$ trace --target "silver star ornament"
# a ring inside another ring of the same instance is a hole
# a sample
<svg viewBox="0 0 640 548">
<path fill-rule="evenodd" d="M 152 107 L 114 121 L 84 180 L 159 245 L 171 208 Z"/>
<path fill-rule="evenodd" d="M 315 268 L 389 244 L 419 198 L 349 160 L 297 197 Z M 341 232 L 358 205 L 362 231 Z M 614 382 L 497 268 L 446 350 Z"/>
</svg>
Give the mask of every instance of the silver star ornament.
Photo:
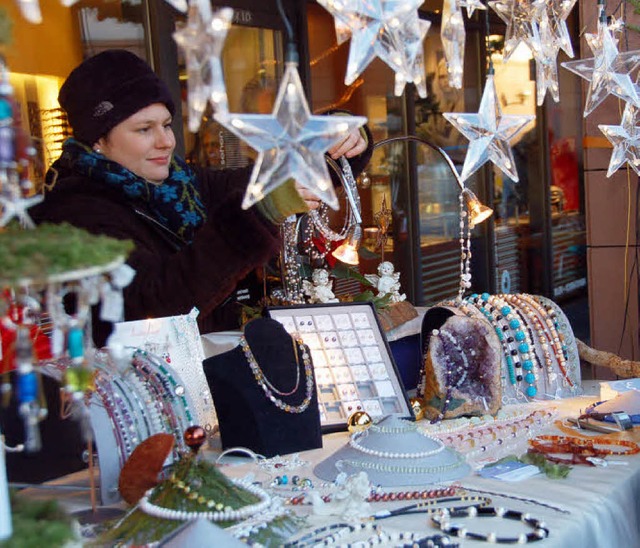
<svg viewBox="0 0 640 548">
<path fill-rule="evenodd" d="M 626 161 L 640 177 L 640 128 L 638 125 L 638 108 L 631 104 L 627 103 L 623 113 L 621 124 L 617 126 L 611 125 L 599 125 L 598 127 L 613 146 L 613 150 L 609 166 L 607 173 L 607 177 L 611 177 Z"/>
<path fill-rule="evenodd" d="M 367 118 L 354 116 L 317 116 L 311 114 L 300 79 L 296 63 L 286 63 L 286 68 L 271 115 L 225 113 L 219 112 L 214 115 L 215 119 L 257 151 L 258 155 L 242 204 L 242 209 L 247 209 L 289 179 L 295 179 L 299 185 L 305 187 L 334 209 L 338 209 L 339 205 L 324 157 L 325 152 L 343 139 L 347 133 L 364 125 Z"/>
<path fill-rule="evenodd" d="M 618 49 L 616 34 L 607 24 L 605 17 L 598 22 L 598 34 L 586 34 L 586 39 L 594 54 L 593 58 L 584 59 L 562 63 L 562 66 L 590 82 L 585 103 L 584 117 L 588 116 L 608 96 L 612 94 L 635 106 L 640 108 L 640 91 L 637 84 L 633 80 L 631 75 L 640 65 L 640 50 L 631 51 L 620 53 Z"/>
<path fill-rule="evenodd" d="M 188 125 L 191 132 L 198 131 L 207 104 L 209 101 L 215 111 L 228 111 L 228 101 L 221 60 L 222 49 L 233 18 L 233 9 L 224 7 L 212 14 L 209 0 L 192 0 L 188 13 L 187 21 L 173 33 L 174 41 L 184 50 L 186 61 L 188 93 Z"/>
<path fill-rule="evenodd" d="M 426 97 L 426 87 L 422 43 L 429 26 L 421 23 L 417 9 L 422 5 L 422 0 L 317 0 L 321 5 L 333 15 L 339 44 L 351 34 L 351 39 L 347 69 L 344 82 L 350 86 L 377 56 L 397 73 L 395 93 L 402 92 L 405 82 L 414 82 L 421 96 Z"/>
<path fill-rule="evenodd" d="M 467 179 L 484 164 L 490 161 L 515 182 L 519 180 L 513 154 L 509 142 L 523 130 L 536 117 L 529 115 L 503 115 L 497 97 L 493 74 L 490 73 L 487 78 L 478 113 L 444 113 L 443 116 L 470 141 L 460 177 L 462 181 Z"/>
</svg>

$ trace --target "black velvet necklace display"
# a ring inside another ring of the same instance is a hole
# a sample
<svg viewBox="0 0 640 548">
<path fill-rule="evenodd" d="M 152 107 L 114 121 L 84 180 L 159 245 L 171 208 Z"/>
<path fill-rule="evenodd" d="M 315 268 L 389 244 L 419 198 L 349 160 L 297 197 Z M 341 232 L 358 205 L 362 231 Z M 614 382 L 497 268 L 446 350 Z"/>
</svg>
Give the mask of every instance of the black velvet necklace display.
<svg viewBox="0 0 640 548">
<path fill-rule="evenodd" d="M 278 321 L 268 318 L 259 318 L 245 325 L 244 337 L 249 350 L 267 383 L 280 391 L 272 394 L 280 403 L 274 403 L 256 378 L 242 346 L 204 360 L 203 366 L 212 394 L 219 423 L 222 445 L 224 449 L 241 446 L 267 457 L 322 447 L 320 420 L 315 383 L 311 366 L 311 389 L 309 393 L 303 355 L 303 351 L 309 352 L 292 338 Z M 300 412 L 291 412 L 282 407 L 299 408 L 310 395 L 309 404 Z"/>
</svg>

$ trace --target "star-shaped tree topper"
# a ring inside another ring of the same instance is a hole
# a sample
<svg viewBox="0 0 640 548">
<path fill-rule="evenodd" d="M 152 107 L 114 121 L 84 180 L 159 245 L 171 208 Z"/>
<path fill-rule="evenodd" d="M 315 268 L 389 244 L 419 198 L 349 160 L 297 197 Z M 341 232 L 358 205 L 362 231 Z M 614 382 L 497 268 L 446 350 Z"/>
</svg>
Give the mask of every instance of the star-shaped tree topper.
<svg viewBox="0 0 640 548">
<path fill-rule="evenodd" d="M 525 115 L 503 115 L 497 97 L 493 74 L 490 73 L 487 78 L 478 113 L 444 113 L 443 116 L 459 130 L 470 142 L 460 178 L 463 182 L 489 160 L 515 182 L 519 180 L 514 158 L 509 143 L 514 137 L 520 133 L 535 116 Z"/>
<path fill-rule="evenodd" d="M 594 54 L 593 58 L 561 63 L 564 67 L 590 82 L 585 103 L 584 117 L 588 116 L 608 95 L 612 94 L 635 106 L 640 108 L 640 90 L 631 75 L 640 65 L 640 50 L 619 53 L 615 32 L 608 26 L 602 8 L 600 19 L 598 23 L 598 34 L 586 34 L 586 39 Z"/>
<path fill-rule="evenodd" d="M 351 34 L 351 41 L 345 83 L 350 86 L 371 62 L 377 57 L 391 67 L 400 77 L 396 82 L 396 91 L 401 82 L 415 82 L 421 95 L 426 98 L 426 83 L 422 86 L 424 79 L 424 67 L 422 50 L 418 53 L 416 43 L 421 49 L 423 38 L 429 28 L 419 22 L 418 8 L 423 4 L 422 0 L 317 0 L 321 5 L 334 16 L 339 41 Z"/>
<path fill-rule="evenodd" d="M 613 146 L 613 150 L 607 174 L 607 177 L 611 177 L 626 161 L 640 177 L 640 128 L 638 125 L 638 109 L 630 103 L 627 103 L 624 110 L 620 126 L 608 125 L 599 125 L 598 127 Z"/>
<path fill-rule="evenodd" d="M 233 17 L 233 9 L 224 7 L 212 14 L 209 0 L 192 0 L 188 13 L 187 22 L 173 34 L 175 40 L 185 53 L 188 82 L 189 131 L 198 131 L 208 101 L 215 111 L 228 111 L 228 102 L 222 67 L 221 55 L 225 39 Z"/>
<path fill-rule="evenodd" d="M 215 119 L 237 136 L 245 141 L 259 153 L 242 204 L 243 209 L 247 209 L 290 178 L 295 179 L 299 184 L 312 192 L 336 211 L 339 205 L 324 157 L 326 151 L 345 137 L 347 133 L 364 125 L 367 118 L 352 116 L 321 116 L 311 115 L 295 63 L 286 63 L 286 68 L 271 115 L 225 113 L 219 112 L 215 114 Z"/>
</svg>

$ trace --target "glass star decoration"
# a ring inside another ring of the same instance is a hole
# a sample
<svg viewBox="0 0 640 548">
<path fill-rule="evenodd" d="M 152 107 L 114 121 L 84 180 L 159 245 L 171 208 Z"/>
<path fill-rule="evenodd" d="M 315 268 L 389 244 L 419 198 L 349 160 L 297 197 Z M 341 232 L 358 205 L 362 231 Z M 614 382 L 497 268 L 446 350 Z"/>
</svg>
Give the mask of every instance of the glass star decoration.
<svg viewBox="0 0 640 548">
<path fill-rule="evenodd" d="M 371 62 L 377 57 L 387 64 L 400 77 L 396 78 L 396 94 L 404 88 L 403 82 L 415 82 L 421 96 L 426 98 L 426 88 L 422 43 L 428 29 L 424 23 L 420 23 L 418 8 L 423 4 L 422 0 L 318 0 L 318 3 L 333 15 L 339 41 L 351 34 L 351 39 L 347 69 L 344 82 L 347 86 L 352 84 Z"/>
<path fill-rule="evenodd" d="M 607 173 L 607 177 L 611 177 L 626 161 L 640 177 L 640 128 L 638 125 L 638 108 L 628 103 L 627 102 L 623 114 L 621 124 L 617 126 L 611 125 L 599 125 L 598 127 L 613 146 L 613 150 L 609 166 Z"/>
<path fill-rule="evenodd" d="M 539 34 L 536 29 L 538 21 L 545 6 L 545 0 L 497 0 L 487 2 L 497 14 L 506 23 L 505 41 L 503 59 L 506 63 L 520 43 L 525 43 L 531 50 L 540 49 L 538 41 Z"/>
<path fill-rule="evenodd" d="M 309 190 L 334 209 L 338 209 L 339 205 L 324 157 L 326 151 L 345 137 L 347 133 L 364 125 L 367 118 L 354 116 L 317 116 L 311 114 L 301 83 L 296 63 L 286 63 L 286 67 L 274 106 L 273 112 L 269 115 L 225 113 L 217 112 L 214 118 L 230 131 L 248 143 L 258 154 L 242 205 L 242 209 L 247 209 L 290 178 Z"/>
<path fill-rule="evenodd" d="M 544 11 L 544 16 L 548 21 L 550 31 L 550 35 L 554 44 L 564 51 L 570 57 L 574 57 L 574 53 L 569 32 L 567 27 L 566 20 L 578 0 L 547 0 Z"/>
<path fill-rule="evenodd" d="M 174 39 L 184 52 L 186 59 L 188 90 L 188 125 L 191 132 L 198 131 L 207 104 L 209 101 L 215 111 L 228 111 L 228 101 L 222 68 L 221 55 L 224 43 L 233 18 L 233 9 L 224 7 L 212 14 L 209 0 L 192 0 L 188 10 L 187 21 L 176 30 L 173 35 Z"/>
<path fill-rule="evenodd" d="M 460 0 L 459 4 L 461 8 L 463 7 L 467 9 L 467 14 L 470 19 L 476 9 L 481 10 L 486 10 L 487 8 L 482 2 L 481 0 Z"/>
<path fill-rule="evenodd" d="M 489 160 L 514 182 L 519 180 L 513 154 L 509 142 L 523 130 L 536 117 L 529 115 L 503 115 L 497 97 L 493 74 L 490 72 L 487 78 L 478 113 L 444 113 L 443 116 L 470 141 L 460 177 L 463 182 Z"/>
<path fill-rule="evenodd" d="M 584 36 L 595 57 L 562 63 L 562 66 L 590 82 L 585 103 L 584 117 L 588 116 L 608 96 L 612 94 L 635 106 L 640 108 L 640 93 L 637 85 L 631 76 L 640 65 L 640 50 L 619 53 L 616 34 L 607 24 L 603 9 L 598 24 L 598 33 Z"/>
<path fill-rule="evenodd" d="M 456 89 L 462 89 L 463 64 L 466 35 L 461 7 L 458 0 L 444 0 L 442 15 L 441 36 L 450 86 Z"/>
</svg>

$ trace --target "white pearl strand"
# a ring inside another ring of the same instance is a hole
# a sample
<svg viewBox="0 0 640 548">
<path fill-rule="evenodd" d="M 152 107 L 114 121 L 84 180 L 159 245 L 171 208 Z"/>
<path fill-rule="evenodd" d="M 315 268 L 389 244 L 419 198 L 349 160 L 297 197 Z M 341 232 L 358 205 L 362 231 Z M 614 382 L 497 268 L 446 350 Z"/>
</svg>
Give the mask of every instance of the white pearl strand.
<svg viewBox="0 0 640 548">
<path fill-rule="evenodd" d="M 232 483 L 244 489 L 250 493 L 258 497 L 261 501 L 236 509 L 232 509 L 228 508 L 221 511 L 199 512 L 173 509 L 161 507 L 150 502 L 149 498 L 153 489 L 148 490 L 138 503 L 139 509 L 148 515 L 162 519 L 177 521 L 189 521 L 201 518 L 219 522 L 224 521 L 236 521 L 244 519 L 264 511 L 271 503 L 271 498 L 267 492 L 260 488 L 244 480 L 231 479 Z"/>
<path fill-rule="evenodd" d="M 427 439 L 433 441 L 437 446 L 433 449 L 419 452 L 405 453 L 375 450 L 362 445 L 357 441 L 361 438 L 364 438 L 368 436 L 368 430 L 366 431 L 356 433 L 349 439 L 349 444 L 353 449 L 366 454 L 381 458 L 398 458 L 402 459 L 419 458 L 431 457 L 443 451 L 445 446 L 441 440 L 427 436 L 423 436 Z"/>
</svg>

